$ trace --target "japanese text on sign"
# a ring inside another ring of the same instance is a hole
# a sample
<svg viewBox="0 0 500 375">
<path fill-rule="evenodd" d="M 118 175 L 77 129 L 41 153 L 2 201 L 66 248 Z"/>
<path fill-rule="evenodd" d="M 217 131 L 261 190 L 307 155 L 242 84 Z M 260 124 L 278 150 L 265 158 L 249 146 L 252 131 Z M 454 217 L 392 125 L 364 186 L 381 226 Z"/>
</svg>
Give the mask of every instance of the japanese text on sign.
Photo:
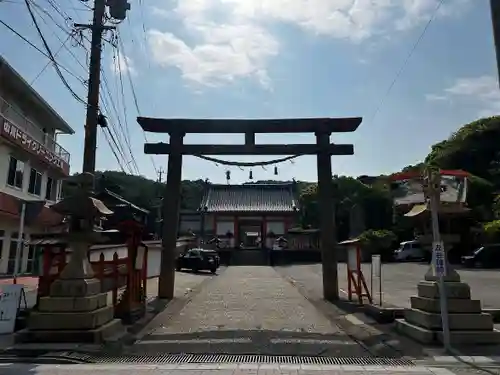
<svg viewBox="0 0 500 375">
<path fill-rule="evenodd" d="M 445 259 L 444 246 L 442 242 L 434 242 L 433 244 L 434 266 L 435 272 L 437 276 L 445 276 L 446 274 Z"/>
<path fill-rule="evenodd" d="M 14 331 L 16 318 L 18 313 L 22 290 L 24 286 L 17 284 L 9 284 L 7 285 L 2 285 L 0 288 L 0 334 L 11 333 Z"/>
<path fill-rule="evenodd" d="M 39 142 L 35 140 L 29 135 L 10 122 L 4 119 L 0 119 L 3 123 L 1 130 L 2 135 L 20 145 L 28 151 L 34 154 L 41 156 L 47 162 L 54 165 L 59 168 L 65 170 L 66 166 L 64 161 L 44 146 Z"/>
</svg>

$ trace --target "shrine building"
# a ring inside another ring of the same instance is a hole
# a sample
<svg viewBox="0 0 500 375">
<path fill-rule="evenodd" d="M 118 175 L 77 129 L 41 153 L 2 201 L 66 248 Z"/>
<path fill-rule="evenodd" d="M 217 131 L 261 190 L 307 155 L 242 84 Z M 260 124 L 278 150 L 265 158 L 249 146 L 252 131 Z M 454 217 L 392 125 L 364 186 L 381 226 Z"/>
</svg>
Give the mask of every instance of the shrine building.
<svg viewBox="0 0 500 375">
<path fill-rule="evenodd" d="M 217 184 L 207 184 L 199 209 L 200 215 L 200 235 L 206 241 L 216 237 L 222 241 L 222 247 L 251 249 L 272 248 L 275 239 L 286 235 L 289 229 L 295 226 L 298 219 L 299 210 L 296 187 L 296 182 L 290 183 L 256 184 L 231 185 Z"/>
</svg>

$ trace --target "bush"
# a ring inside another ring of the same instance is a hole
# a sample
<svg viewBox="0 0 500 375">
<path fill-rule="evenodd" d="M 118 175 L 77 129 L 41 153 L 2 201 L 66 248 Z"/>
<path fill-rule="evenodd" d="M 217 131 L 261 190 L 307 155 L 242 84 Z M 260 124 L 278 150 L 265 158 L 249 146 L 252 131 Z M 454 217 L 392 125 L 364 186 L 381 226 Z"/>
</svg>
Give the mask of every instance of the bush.
<svg viewBox="0 0 500 375">
<path fill-rule="evenodd" d="M 389 259 L 392 254 L 393 249 L 392 247 L 394 243 L 397 239 L 397 237 L 392 231 L 386 230 L 367 230 L 360 235 L 359 238 L 361 242 L 361 246 L 371 254 L 380 254 L 383 259 Z"/>
<path fill-rule="evenodd" d="M 486 241 L 491 243 L 494 242 L 499 242 L 500 240 L 500 220 L 495 220 L 489 222 L 483 223 L 482 229 L 483 229 L 484 236 Z"/>
</svg>

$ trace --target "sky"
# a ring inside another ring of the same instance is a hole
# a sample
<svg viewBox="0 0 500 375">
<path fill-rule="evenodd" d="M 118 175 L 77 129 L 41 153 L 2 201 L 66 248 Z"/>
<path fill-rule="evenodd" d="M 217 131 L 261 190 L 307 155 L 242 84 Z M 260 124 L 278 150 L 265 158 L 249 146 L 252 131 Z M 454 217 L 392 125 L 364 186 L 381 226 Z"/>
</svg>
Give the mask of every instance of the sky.
<svg viewBox="0 0 500 375">
<path fill-rule="evenodd" d="M 333 142 L 354 144 L 355 155 L 332 157 L 332 174 L 353 176 L 387 174 L 420 161 L 427 155 L 432 145 L 448 137 L 463 125 L 481 117 L 499 114 L 500 100 L 488 0 L 446 0 L 439 6 L 440 0 L 152 0 L 127 0 L 132 4 L 126 19 L 105 35 L 102 60 L 101 110 L 108 118 L 115 140 L 125 151 L 118 162 L 106 140 L 107 133 L 99 131 L 96 169 L 132 171 L 156 180 L 159 169 L 166 170 L 168 157 L 144 155 L 144 142 L 168 142 L 168 135 L 143 134 L 136 121 L 137 115 L 166 118 L 281 118 L 304 117 L 364 117 L 357 132 L 331 136 Z M 71 171 L 81 171 L 85 108 L 62 83 L 48 59 L 0 23 L 0 52 L 76 131 L 75 135 L 60 135 L 58 140 L 71 154 Z M 89 23 L 92 3 L 75 0 L 29 0 L 35 17 L 69 85 L 77 96 L 86 98 L 89 31 L 82 31 L 68 39 L 73 23 Z M 304 156 L 277 165 L 279 174 L 274 176 L 274 166 L 252 168 L 254 180 L 317 180 L 315 156 Z M 0 19 L 41 49 L 43 45 L 23 0 L 0 0 Z M 225 182 L 225 166 L 186 155 L 183 166 L 183 179 L 208 179 L 213 182 Z M 305 134 L 256 135 L 260 143 L 314 143 L 314 136 Z M 185 143 L 243 143 L 243 135 L 197 135 L 186 136 Z M 250 168 L 230 167 L 232 184 L 248 181 Z M 273 156 L 219 157 L 234 161 L 273 160 Z"/>
</svg>

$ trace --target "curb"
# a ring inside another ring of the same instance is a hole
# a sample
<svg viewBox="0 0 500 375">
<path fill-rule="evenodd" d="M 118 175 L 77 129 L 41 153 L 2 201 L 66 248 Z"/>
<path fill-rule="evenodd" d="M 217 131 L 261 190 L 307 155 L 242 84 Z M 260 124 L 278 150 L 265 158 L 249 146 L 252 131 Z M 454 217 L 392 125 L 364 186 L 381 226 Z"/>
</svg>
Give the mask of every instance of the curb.
<svg viewBox="0 0 500 375">
<path fill-rule="evenodd" d="M 373 319 L 377 322 L 383 324 L 388 324 L 393 323 L 396 319 L 403 318 L 406 310 L 406 308 L 401 308 L 392 306 L 388 306 L 384 307 L 371 304 L 369 304 L 364 306 L 363 310 L 364 314 Z"/>
<path fill-rule="evenodd" d="M 363 310 L 365 314 L 371 318 L 375 319 L 379 323 L 384 324 L 388 324 L 393 323 L 396 319 L 400 319 L 404 318 L 405 312 L 410 309 L 405 307 L 387 306 L 381 306 L 370 304 L 364 305 Z M 500 323 L 500 308 L 483 308 L 481 313 L 491 314 L 494 323 Z"/>
</svg>

